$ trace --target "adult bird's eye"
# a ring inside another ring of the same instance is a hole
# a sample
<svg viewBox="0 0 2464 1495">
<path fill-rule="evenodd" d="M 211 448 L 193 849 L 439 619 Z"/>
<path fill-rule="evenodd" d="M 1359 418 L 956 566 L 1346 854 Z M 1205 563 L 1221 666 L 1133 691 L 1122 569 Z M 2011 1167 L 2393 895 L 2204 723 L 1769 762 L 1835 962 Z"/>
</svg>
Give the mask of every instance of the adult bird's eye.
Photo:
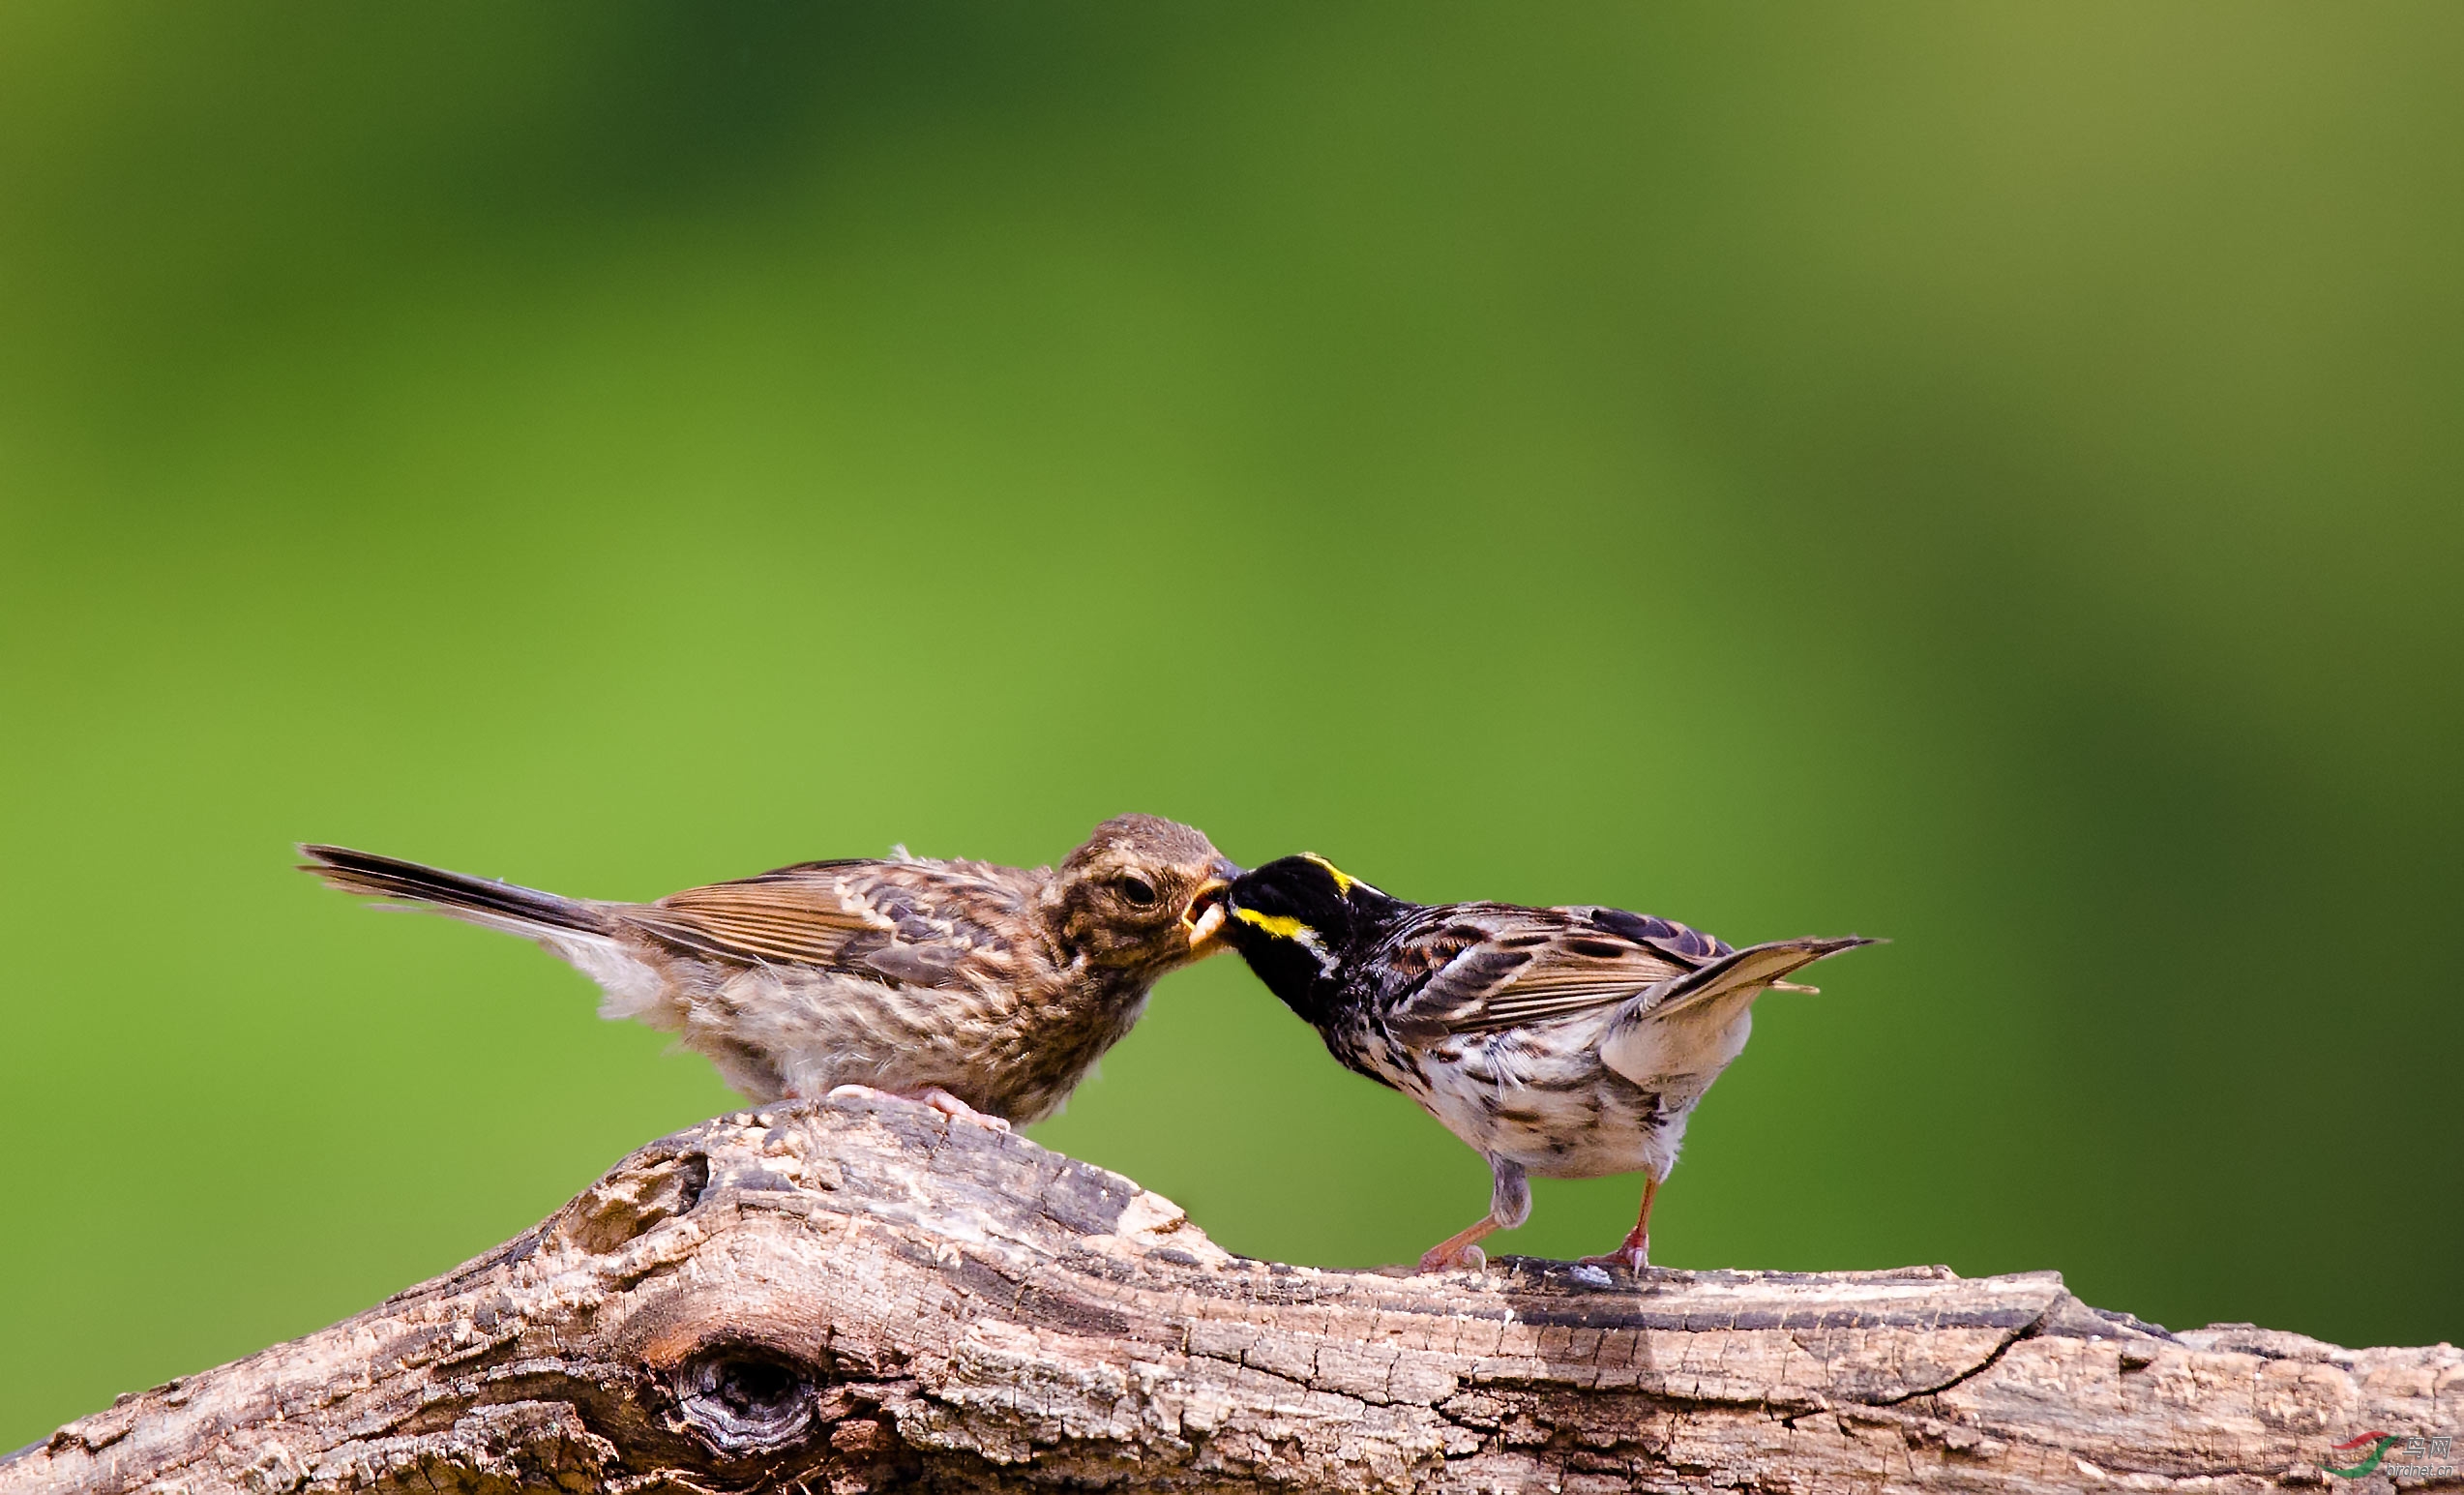
<svg viewBox="0 0 2464 1495">
<path fill-rule="evenodd" d="M 1156 889 L 1148 881 L 1134 875 L 1122 877 L 1115 886 L 1122 900 L 1133 907 L 1145 908 L 1152 907 L 1158 900 Z"/>
</svg>

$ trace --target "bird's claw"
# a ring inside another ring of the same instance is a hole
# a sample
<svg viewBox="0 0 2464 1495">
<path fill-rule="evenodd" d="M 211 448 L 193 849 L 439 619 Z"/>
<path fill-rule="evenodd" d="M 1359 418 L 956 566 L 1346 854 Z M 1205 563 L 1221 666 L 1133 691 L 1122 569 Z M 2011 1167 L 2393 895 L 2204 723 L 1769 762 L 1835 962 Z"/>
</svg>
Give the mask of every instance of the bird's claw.
<svg viewBox="0 0 2464 1495">
<path fill-rule="evenodd" d="M 1013 1128 L 1006 1119 L 979 1111 L 945 1090 L 934 1086 L 922 1091 L 915 1098 L 955 1121 L 968 1121 L 998 1132 L 1008 1132 Z"/>
<path fill-rule="evenodd" d="M 945 1090 L 934 1086 L 912 1093 L 889 1091 L 863 1085 L 848 1084 L 836 1087 L 827 1092 L 827 1098 L 833 1100 L 857 1099 L 892 1100 L 927 1106 L 955 1121 L 967 1121 L 998 1132 L 1010 1132 L 1012 1124 L 1005 1119 L 979 1111 Z"/>
<path fill-rule="evenodd" d="M 1459 1246 L 1442 1245 L 1423 1254 L 1417 1269 L 1420 1273 L 1432 1273 L 1452 1271 L 1482 1271 L 1486 1265 L 1486 1252 L 1477 1244 L 1466 1243 Z"/>
</svg>

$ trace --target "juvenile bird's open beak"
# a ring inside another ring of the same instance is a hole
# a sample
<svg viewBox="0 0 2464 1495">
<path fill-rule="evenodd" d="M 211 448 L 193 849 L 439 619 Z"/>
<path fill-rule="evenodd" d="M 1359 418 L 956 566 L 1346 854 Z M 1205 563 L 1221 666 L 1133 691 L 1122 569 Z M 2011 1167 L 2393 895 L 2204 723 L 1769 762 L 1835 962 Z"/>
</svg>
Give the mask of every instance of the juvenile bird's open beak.
<svg viewBox="0 0 2464 1495">
<path fill-rule="evenodd" d="M 1186 930 L 1190 956 L 1194 959 L 1216 953 L 1224 947 L 1219 936 L 1227 918 L 1226 895 L 1232 879 L 1240 875 L 1240 869 L 1227 862 L 1219 862 L 1212 875 L 1194 892 L 1183 923 Z"/>
</svg>

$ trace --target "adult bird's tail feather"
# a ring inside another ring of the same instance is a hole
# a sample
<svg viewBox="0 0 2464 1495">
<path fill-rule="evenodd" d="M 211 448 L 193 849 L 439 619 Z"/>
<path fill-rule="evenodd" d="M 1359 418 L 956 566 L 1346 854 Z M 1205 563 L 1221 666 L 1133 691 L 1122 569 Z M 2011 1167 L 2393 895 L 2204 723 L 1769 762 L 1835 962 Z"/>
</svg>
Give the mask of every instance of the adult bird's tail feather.
<svg viewBox="0 0 2464 1495">
<path fill-rule="evenodd" d="M 401 859 L 329 845 L 306 844 L 298 849 L 308 859 L 300 868 L 346 892 L 401 904 L 423 906 L 476 923 L 535 938 L 563 932 L 604 936 L 616 932 L 613 922 L 593 904 L 506 882 L 477 878 Z"/>
<path fill-rule="evenodd" d="M 1853 936 L 1837 938 L 1804 938 L 1766 942 L 1732 952 L 1666 984 L 1649 1009 L 1655 1019 L 1693 1007 L 1715 1002 L 1722 997 L 1751 988 L 1769 987 L 1805 966 L 1846 949 L 1886 942 L 1869 938 Z"/>
</svg>

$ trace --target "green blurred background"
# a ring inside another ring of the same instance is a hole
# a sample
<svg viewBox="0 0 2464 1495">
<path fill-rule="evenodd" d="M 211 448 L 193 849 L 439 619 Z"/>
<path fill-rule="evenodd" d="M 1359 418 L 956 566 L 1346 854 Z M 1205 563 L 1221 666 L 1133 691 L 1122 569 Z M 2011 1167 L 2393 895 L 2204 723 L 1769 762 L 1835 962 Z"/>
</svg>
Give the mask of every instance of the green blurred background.
<svg viewBox="0 0 2464 1495">
<path fill-rule="evenodd" d="M 637 1144 L 731 1104 L 705 1062 L 593 1016 L 587 983 L 528 945 L 442 920 L 376 915 L 289 871 L 293 840 L 326 838 L 584 894 L 641 897 L 802 858 L 912 849 L 1038 863 L 1125 808 L 1190 819 L 1245 861 L 1309 847 L 1406 895 L 1624 903 L 1745 940 L 1862 930 L 1897 942 L 1826 968 L 1824 997 L 1767 1002 L 1753 1047 L 1707 1101 L 1659 1214 L 1658 1258 L 1680 1267 L 2061 1269 L 2085 1298 L 2179 1326 L 2244 1318 L 2355 1344 L 2463 1338 L 2464 1022 L 2449 959 L 2458 895 L 2464 13 L 2449 6 L 1426 7 L 15 6 L 0 11 L 0 1449 L 136 1388 L 319 1327 L 520 1230 Z M 1484 1208 L 1481 1165 L 1406 1102 L 1344 1072 L 1228 960 L 1180 975 L 1042 1141 L 1135 1175 L 1237 1251 L 1330 1265 L 1402 1261 Z M 1636 1182 L 1548 1183 L 1508 1250 L 1563 1255 L 1614 1243 Z"/>
</svg>

